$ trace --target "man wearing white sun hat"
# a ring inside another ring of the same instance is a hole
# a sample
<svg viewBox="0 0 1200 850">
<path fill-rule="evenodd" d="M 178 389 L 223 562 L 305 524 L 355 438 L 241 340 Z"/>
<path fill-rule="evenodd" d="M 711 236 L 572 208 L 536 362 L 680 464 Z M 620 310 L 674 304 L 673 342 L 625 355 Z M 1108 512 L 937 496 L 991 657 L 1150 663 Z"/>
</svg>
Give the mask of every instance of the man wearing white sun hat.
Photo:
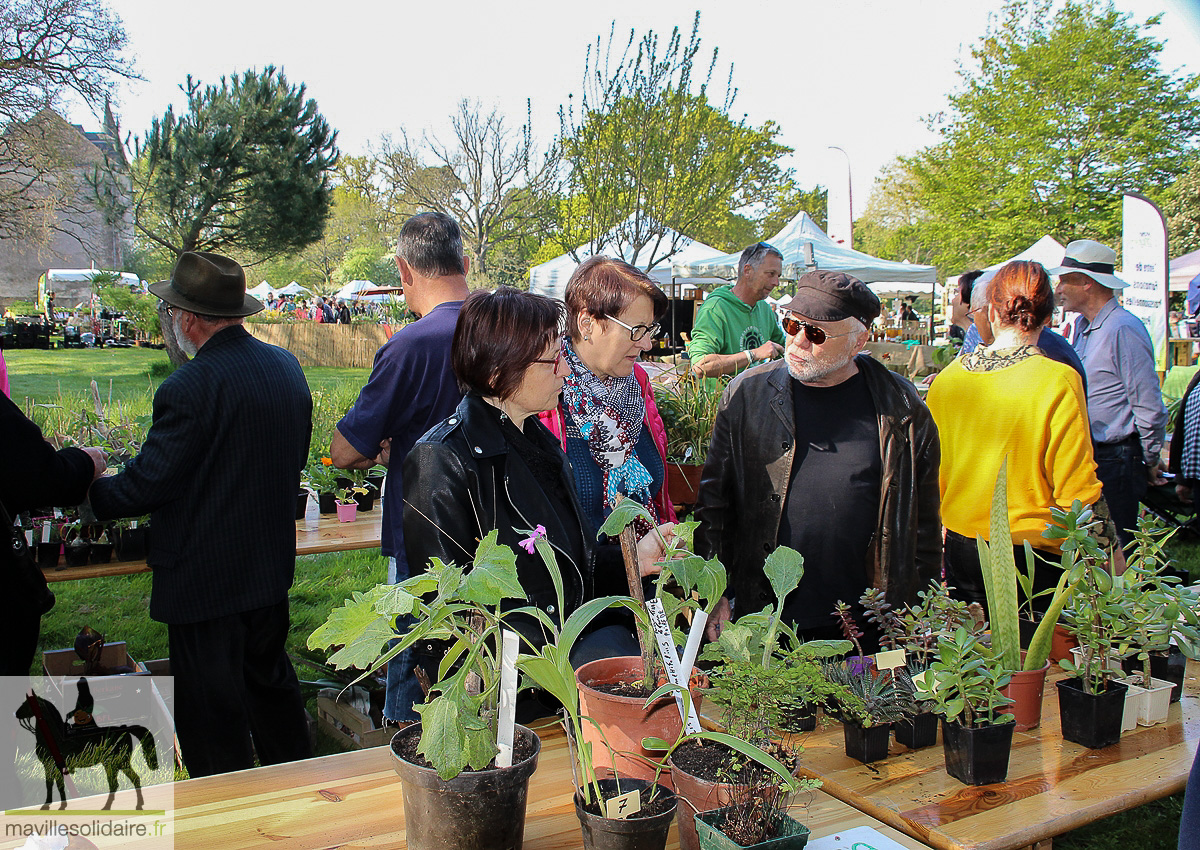
<svg viewBox="0 0 1200 850">
<path fill-rule="evenodd" d="M 1098 475 L 1123 547 L 1131 541 L 1137 518 L 1139 501 L 1150 483 L 1163 483 L 1159 456 L 1168 419 L 1155 369 L 1155 357 L 1149 333 L 1141 321 L 1119 305 L 1114 293 L 1128 285 L 1115 275 L 1116 251 L 1098 242 L 1086 239 L 1070 242 L 1061 265 L 1049 272 L 1060 277 L 1055 293 L 1062 309 L 1082 314 L 1072 341 L 1084 364 L 1087 380 L 1087 403 Z"/>
</svg>

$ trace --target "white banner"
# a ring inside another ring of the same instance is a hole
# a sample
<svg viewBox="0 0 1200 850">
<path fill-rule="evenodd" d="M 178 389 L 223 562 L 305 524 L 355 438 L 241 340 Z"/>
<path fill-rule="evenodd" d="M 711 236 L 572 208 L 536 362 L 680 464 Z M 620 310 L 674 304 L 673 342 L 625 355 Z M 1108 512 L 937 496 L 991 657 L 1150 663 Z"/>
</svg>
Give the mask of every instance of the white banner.
<svg viewBox="0 0 1200 850">
<path fill-rule="evenodd" d="M 1123 197 L 1123 211 L 1122 268 L 1117 275 L 1129 284 L 1121 293 L 1122 305 L 1143 321 L 1149 332 L 1154 347 L 1158 371 L 1164 371 L 1168 368 L 1167 357 L 1168 277 L 1169 266 L 1166 224 L 1161 211 L 1154 203 L 1139 195 L 1126 193 Z"/>
</svg>

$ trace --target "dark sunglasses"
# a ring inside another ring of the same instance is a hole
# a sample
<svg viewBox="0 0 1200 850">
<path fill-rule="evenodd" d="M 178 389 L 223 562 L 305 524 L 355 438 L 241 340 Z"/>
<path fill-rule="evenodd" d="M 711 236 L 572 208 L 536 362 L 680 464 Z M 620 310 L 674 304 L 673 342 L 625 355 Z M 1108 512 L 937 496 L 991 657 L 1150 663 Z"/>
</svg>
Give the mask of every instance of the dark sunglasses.
<svg viewBox="0 0 1200 850">
<path fill-rule="evenodd" d="M 830 338 L 839 337 L 855 332 L 849 331 L 837 334 L 830 334 L 822 328 L 797 319 L 789 313 L 781 321 L 782 329 L 790 336 L 794 336 L 803 331 L 807 339 L 814 345 L 820 345 L 824 343 Z"/>
</svg>

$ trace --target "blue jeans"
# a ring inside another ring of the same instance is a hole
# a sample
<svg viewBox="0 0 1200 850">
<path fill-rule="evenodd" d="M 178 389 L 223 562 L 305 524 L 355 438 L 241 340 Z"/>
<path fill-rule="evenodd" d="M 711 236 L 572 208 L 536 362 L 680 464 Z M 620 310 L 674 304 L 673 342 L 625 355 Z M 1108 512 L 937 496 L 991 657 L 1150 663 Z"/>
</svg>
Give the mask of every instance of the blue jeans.
<svg viewBox="0 0 1200 850">
<path fill-rule="evenodd" d="M 1147 470 L 1139 437 L 1134 435 L 1118 443 L 1097 443 L 1094 448 L 1097 475 L 1102 485 L 1102 492 L 1117 530 L 1117 534 L 1123 549 L 1132 541 L 1140 508 L 1140 499 L 1146 493 L 1148 486 Z"/>
<path fill-rule="evenodd" d="M 423 701 L 424 696 L 414 672 L 415 665 L 412 650 L 407 648 L 389 661 L 387 671 L 385 701 L 383 713 L 386 718 L 394 722 L 401 723 L 418 720 L 419 716 L 413 709 L 413 705 Z M 389 581 L 394 584 L 407 578 L 407 565 L 403 565 L 404 576 L 398 574 L 401 567 L 394 558 L 389 558 Z M 406 616 L 397 619 L 396 627 L 398 632 L 405 632 L 416 622 L 413 618 Z M 389 646 L 394 646 L 397 641 L 393 641 Z"/>
</svg>

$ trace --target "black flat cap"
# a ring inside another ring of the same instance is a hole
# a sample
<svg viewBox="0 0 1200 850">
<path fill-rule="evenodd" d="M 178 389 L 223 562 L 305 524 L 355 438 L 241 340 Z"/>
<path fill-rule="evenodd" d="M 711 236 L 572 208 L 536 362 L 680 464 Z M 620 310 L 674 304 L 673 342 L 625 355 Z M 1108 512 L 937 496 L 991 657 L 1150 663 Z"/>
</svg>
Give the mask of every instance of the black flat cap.
<svg viewBox="0 0 1200 850">
<path fill-rule="evenodd" d="M 817 321 L 837 321 L 851 317 L 856 318 L 868 328 L 881 313 L 880 299 L 861 281 L 845 273 L 825 270 L 814 270 L 806 273 L 796 280 L 796 295 L 782 307 L 787 310 Z"/>
</svg>

